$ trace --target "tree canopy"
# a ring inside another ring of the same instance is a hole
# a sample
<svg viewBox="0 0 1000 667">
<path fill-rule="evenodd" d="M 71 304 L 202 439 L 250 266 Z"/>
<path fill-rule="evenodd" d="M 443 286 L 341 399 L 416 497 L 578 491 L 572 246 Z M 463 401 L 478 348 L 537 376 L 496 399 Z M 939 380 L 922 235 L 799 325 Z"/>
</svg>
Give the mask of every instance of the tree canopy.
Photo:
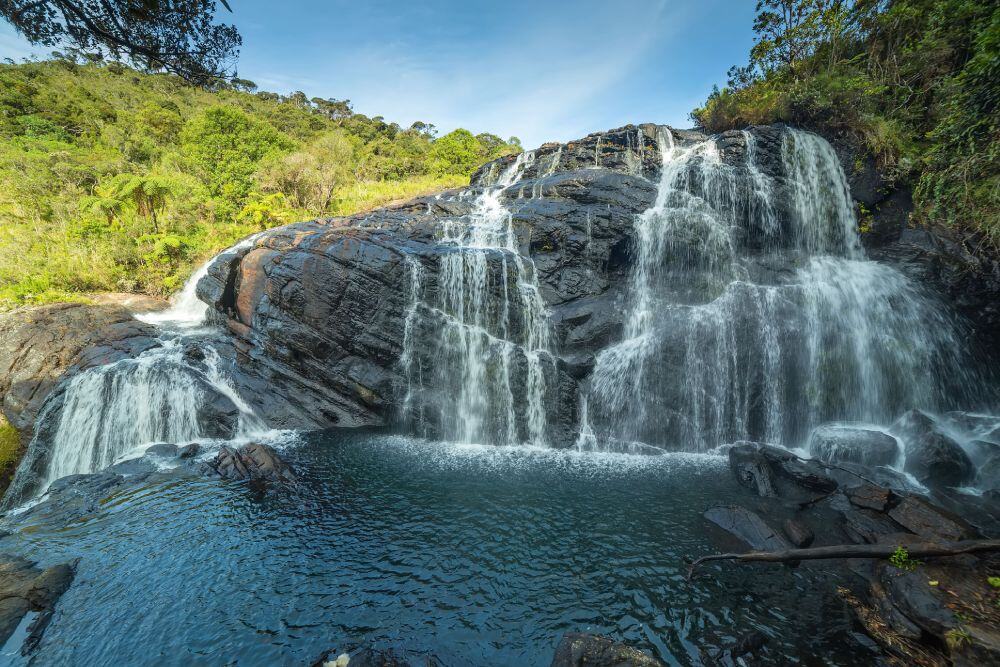
<svg viewBox="0 0 1000 667">
<path fill-rule="evenodd" d="M 753 26 L 756 38 L 747 64 L 730 68 L 728 86 L 715 92 L 691 116 L 703 127 L 714 132 L 754 124 L 782 121 L 852 139 L 873 157 L 891 182 L 914 190 L 914 220 L 960 227 L 980 242 L 1000 249 L 1000 84 L 1000 3 L 974 0 L 760 0 Z"/>
<path fill-rule="evenodd" d="M 0 0 L 0 15 L 12 24 L 16 30 L 32 43 L 48 46 L 68 45 L 104 57 L 124 58 L 136 65 L 152 71 L 162 70 L 177 74 L 193 82 L 202 83 L 235 75 L 234 65 L 242 40 L 235 26 L 215 23 L 216 0 Z M 221 0 L 221 4 L 228 10 L 228 2 Z"/>
</svg>

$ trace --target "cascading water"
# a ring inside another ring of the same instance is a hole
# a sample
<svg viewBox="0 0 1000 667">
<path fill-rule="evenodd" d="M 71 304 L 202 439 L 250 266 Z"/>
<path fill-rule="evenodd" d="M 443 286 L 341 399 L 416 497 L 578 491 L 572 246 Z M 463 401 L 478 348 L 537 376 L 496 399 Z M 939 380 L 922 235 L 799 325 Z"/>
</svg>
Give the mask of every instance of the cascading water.
<svg viewBox="0 0 1000 667">
<path fill-rule="evenodd" d="M 577 447 L 630 451 L 639 442 L 667 448 L 699 451 L 744 438 L 799 445 L 811 427 L 823 421 L 839 419 L 886 423 L 908 407 L 936 408 L 947 401 L 949 388 L 961 384 L 963 348 L 950 318 L 897 270 L 864 259 L 845 175 L 831 146 L 818 136 L 798 131 L 785 132 L 782 148 L 782 178 L 769 177 L 758 167 L 754 135 L 744 132 L 745 162 L 738 166 L 725 163 L 714 138 L 680 147 L 669 129 L 661 128 L 657 140 L 663 160 L 655 204 L 636 218 L 632 273 L 623 340 L 599 353 L 586 399 L 587 417 Z"/>
<path fill-rule="evenodd" d="M 66 388 L 56 427 L 45 484 L 67 475 L 103 470 L 137 447 L 156 442 L 184 442 L 207 437 L 231 438 L 262 430 L 263 424 L 239 397 L 219 370 L 217 353 L 211 347 L 197 348 L 206 356 L 199 360 L 190 360 L 181 339 L 174 339 L 135 358 L 96 368 L 73 377 Z M 206 406 L 214 406 L 216 410 L 206 410 Z"/>
<path fill-rule="evenodd" d="M 161 311 L 156 311 L 135 315 L 138 320 L 160 326 L 183 329 L 198 327 L 204 323 L 208 310 L 208 305 L 199 299 L 197 295 L 197 286 L 200 280 L 206 276 L 211 265 L 215 258 L 199 267 L 196 271 L 188 280 L 173 301 L 170 307 Z M 240 241 L 220 254 L 233 253 L 250 247 L 261 234 L 256 233 Z"/>
<path fill-rule="evenodd" d="M 416 319 L 425 316 L 434 322 L 433 364 L 434 386 L 442 388 L 435 407 L 420 401 L 419 410 L 438 409 L 440 436 L 450 440 L 473 443 L 546 445 L 545 365 L 550 362 L 547 318 L 532 262 L 520 254 L 510 212 L 502 201 L 504 191 L 519 179 L 524 169 L 533 162 L 534 153 L 522 153 L 497 179 L 477 196 L 469 219 L 447 220 L 443 226 L 441 258 L 438 273 L 437 301 L 425 303 L 420 286 L 421 267 L 411 260 L 411 308 L 407 321 L 402 362 L 409 381 L 405 408 L 412 410 L 415 386 L 421 383 L 416 375 L 423 372 L 414 354 Z"/>
<path fill-rule="evenodd" d="M 143 446 L 158 442 L 187 442 L 198 440 L 244 438 L 268 434 L 267 426 L 240 396 L 221 368 L 221 359 L 203 328 L 208 307 L 196 297 L 197 282 L 207 274 L 212 259 L 194 273 L 169 309 L 136 316 L 140 320 L 161 326 L 160 344 L 137 357 L 91 368 L 72 376 L 43 409 L 37 421 L 40 425 L 4 500 L 6 508 L 44 490 L 55 480 L 68 475 L 101 471 L 132 452 L 140 452 Z M 252 244 L 256 236 L 242 241 L 220 254 L 235 252 Z M 44 458 L 44 467 L 39 471 L 39 456 Z"/>
</svg>

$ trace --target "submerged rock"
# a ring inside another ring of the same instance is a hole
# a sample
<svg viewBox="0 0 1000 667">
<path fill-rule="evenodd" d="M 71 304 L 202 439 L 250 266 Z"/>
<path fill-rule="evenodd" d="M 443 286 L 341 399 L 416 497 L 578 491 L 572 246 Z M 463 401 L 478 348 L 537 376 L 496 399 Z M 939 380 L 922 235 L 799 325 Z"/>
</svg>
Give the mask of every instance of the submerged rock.
<svg viewBox="0 0 1000 667">
<path fill-rule="evenodd" d="M 0 646 L 5 644 L 28 612 L 40 612 L 29 628 L 27 638 L 21 651 L 24 656 L 36 646 L 60 597 L 70 586 L 75 575 L 75 563 L 56 565 L 43 570 L 37 567 L 35 563 L 19 557 L 0 555 Z"/>
<path fill-rule="evenodd" d="M 710 666 L 718 665 L 723 666 L 751 664 L 745 660 L 745 656 L 755 654 L 770 642 L 770 637 L 758 631 L 752 631 L 740 637 L 732 646 L 712 651 L 701 651 L 704 663 Z"/>
<path fill-rule="evenodd" d="M 433 656 L 418 654 L 413 652 L 388 649 L 363 648 L 349 652 L 342 652 L 336 649 L 327 652 L 312 664 L 312 667 L 438 667 L 441 663 Z"/>
<path fill-rule="evenodd" d="M 818 427 L 811 434 L 809 444 L 810 453 L 823 461 L 834 463 L 850 462 L 869 466 L 892 465 L 897 461 L 900 452 L 898 443 L 895 438 L 881 431 L 854 426 L 832 424 Z"/>
<path fill-rule="evenodd" d="M 581 633 L 565 633 L 559 643 L 550 667 L 664 667 L 664 663 L 634 648 L 606 637 Z"/>
<path fill-rule="evenodd" d="M 956 441 L 940 430 L 933 417 L 919 410 L 910 410 L 894 423 L 891 430 L 905 442 L 905 470 L 913 475 L 921 482 L 930 486 L 962 486 L 972 481 L 975 475 L 975 468 L 970 458 Z"/>
</svg>

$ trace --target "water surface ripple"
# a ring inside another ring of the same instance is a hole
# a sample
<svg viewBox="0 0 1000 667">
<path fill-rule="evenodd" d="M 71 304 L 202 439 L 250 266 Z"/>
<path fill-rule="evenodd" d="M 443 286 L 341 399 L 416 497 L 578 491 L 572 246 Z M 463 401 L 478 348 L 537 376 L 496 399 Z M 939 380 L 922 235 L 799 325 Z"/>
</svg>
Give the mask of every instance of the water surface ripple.
<svg viewBox="0 0 1000 667">
<path fill-rule="evenodd" d="M 280 665 L 308 664 L 328 648 L 391 647 L 434 653 L 446 665 L 548 665 L 560 635 L 568 630 L 607 633 L 650 651 L 671 664 L 701 664 L 698 647 L 726 645 L 755 628 L 773 637 L 766 658 L 773 663 L 853 664 L 868 658 L 851 638 L 848 613 L 833 596 L 836 578 L 822 567 L 708 567 L 702 577 L 687 584 L 683 559 L 716 550 L 701 514 L 710 505 L 746 499 L 730 480 L 724 458 L 690 454 L 655 457 L 449 445 L 384 435 L 309 434 L 285 453 L 304 479 L 299 490 L 259 498 L 242 485 L 190 477 L 138 487 L 106 499 L 100 512 L 63 528 L 35 518 L 0 542 L 0 549 L 55 562 L 81 556 L 77 580 L 61 601 L 36 656 L 37 664 Z"/>
</svg>

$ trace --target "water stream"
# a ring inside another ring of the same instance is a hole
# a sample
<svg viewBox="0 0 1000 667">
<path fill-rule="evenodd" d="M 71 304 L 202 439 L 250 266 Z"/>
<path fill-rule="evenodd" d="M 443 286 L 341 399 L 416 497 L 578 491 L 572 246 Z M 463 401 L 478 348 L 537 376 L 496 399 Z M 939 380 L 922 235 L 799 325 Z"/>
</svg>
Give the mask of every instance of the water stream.
<svg viewBox="0 0 1000 667">
<path fill-rule="evenodd" d="M 962 390 L 971 386 L 962 341 L 950 314 L 894 268 L 866 260 L 860 244 L 847 182 L 833 149 L 820 137 L 796 130 L 785 135 L 782 151 L 784 179 L 771 179 L 758 167 L 754 135 L 745 132 L 745 163 L 734 167 L 722 160 L 715 138 L 679 146 L 669 128 L 660 128 L 657 140 L 663 162 L 656 200 L 635 222 L 636 242 L 623 339 L 599 353 L 587 396 L 588 420 L 580 434 L 588 447 L 627 451 L 637 443 L 687 451 L 704 451 L 729 441 L 751 439 L 797 446 L 819 422 L 837 419 L 887 423 L 911 406 L 934 410 L 963 397 Z M 781 201 L 789 202 L 783 216 L 777 215 Z"/>
<path fill-rule="evenodd" d="M 177 443 L 216 441 L 267 437 L 273 433 L 242 397 L 228 377 L 211 339 L 214 332 L 204 327 L 208 306 L 196 296 L 197 283 L 207 274 L 211 260 L 193 273 L 169 309 L 136 315 L 138 319 L 160 328 L 160 344 L 136 357 L 92 368 L 74 375 L 51 397 L 39 415 L 37 431 L 2 502 L 6 509 L 44 492 L 53 481 L 69 475 L 98 472 L 125 458 L 141 455 L 147 446 L 160 442 Z M 249 247 L 257 237 L 252 235 L 222 253 L 231 253 Z"/>
<path fill-rule="evenodd" d="M 545 364 L 551 363 L 546 307 L 540 295 L 533 262 L 520 252 L 520 244 L 512 224 L 512 215 L 503 202 L 504 191 L 515 183 L 534 159 L 534 153 L 523 153 L 477 196 L 468 218 L 444 220 L 442 228 L 437 300 L 425 303 L 420 284 L 422 269 L 416 260 L 410 260 L 411 286 L 411 309 L 407 318 L 403 363 L 409 381 L 405 406 L 409 411 L 416 387 L 421 386 L 419 363 L 415 363 L 413 347 L 421 342 L 415 334 L 415 318 L 426 317 L 433 322 L 434 343 L 433 386 L 438 389 L 436 410 L 440 412 L 440 436 L 447 440 L 468 443 L 547 445 Z M 426 411 L 429 406 L 423 401 L 418 409 Z"/>
</svg>

